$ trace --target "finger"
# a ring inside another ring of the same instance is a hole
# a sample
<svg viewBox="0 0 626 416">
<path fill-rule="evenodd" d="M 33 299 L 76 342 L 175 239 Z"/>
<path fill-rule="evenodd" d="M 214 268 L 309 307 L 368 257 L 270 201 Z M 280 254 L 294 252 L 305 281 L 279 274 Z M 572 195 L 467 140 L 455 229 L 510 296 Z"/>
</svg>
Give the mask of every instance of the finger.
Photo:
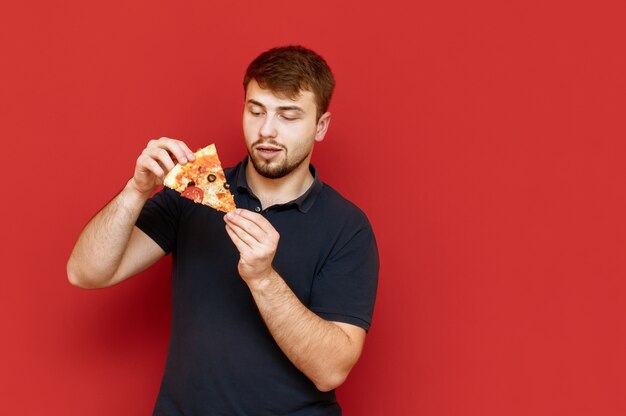
<svg viewBox="0 0 626 416">
<path fill-rule="evenodd" d="M 237 209 L 235 212 L 243 218 L 254 223 L 257 226 L 266 233 L 269 234 L 276 232 L 275 228 L 271 224 L 264 216 L 254 212 L 248 210 L 242 209 Z"/>
<path fill-rule="evenodd" d="M 229 236 L 233 242 L 240 253 L 240 255 L 252 249 L 240 236 L 229 224 L 226 224 L 225 228 Z"/>
<path fill-rule="evenodd" d="M 177 162 L 181 164 L 185 164 L 189 161 L 195 160 L 195 155 L 184 142 L 174 139 L 166 137 L 162 137 L 157 140 L 149 140 L 147 147 L 149 149 L 158 148 L 162 148 L 166 150 L 171 154 L 171 158 Z"/>
<path fill-rule="evenodd" d="M 181 164 L 185 164 L 194 158 L 193 154 L 184 143 L 178 140 L 171 139 L 164 142 L 164 146 L 166 150 L 170 153 L 177 162 Z M 192 157 L 189 157 L 190 152 Z"/>
<path fill-rule="evenodd" d="M 174 168 L 175 165 L 168 151 L 163 148 L 153 148 L 149 149 L 146 149 L 146 154 L 154 160 L 158 162 L 163 168 L 164 171 L 167 172 Z"/>
<path fill-rule="evenodd" d="M 186 156 L 187 158 L 187 160 L 191 161 L 195 160 L 195 155 L 193 151 L 182 141 L 177 141 L 178 144 L 181 149 Z"/>
<path fill-rule="evenodd" d="M 244 229 L 235 224 L 231 223 L 228 224 L 233 232 L 235 232 L 238 237 L 249 247 L 253 250 L 257 250 L 266 246 L 260 241 L 252 235 L 250 234 Z"/>
<path fill-rule="evenodd" d="M 159 178 L 163 179 L 165 175 L 164 171 L 157 161 L 145 154 L 142 154 L 137 161 L 137 167 L 141 170 L 150 172 Z"/>
<path fill-rule="evenodd" d="M 248 234 L 261 244 L 267 241 L 268 234 L 262 229 L 254 222 L 240 215 L 236 212 L 230 212 L 225 215 L 225 221 L 232 226 L 242 229 L 246 233 Z"/>
</svg>

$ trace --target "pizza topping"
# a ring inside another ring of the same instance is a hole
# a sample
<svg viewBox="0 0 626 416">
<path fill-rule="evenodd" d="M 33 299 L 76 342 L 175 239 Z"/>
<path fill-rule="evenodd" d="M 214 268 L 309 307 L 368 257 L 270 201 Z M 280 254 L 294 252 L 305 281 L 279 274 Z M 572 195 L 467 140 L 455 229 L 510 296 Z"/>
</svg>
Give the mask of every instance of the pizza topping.
<svg viewBox="0 0 626 416">
<path fill-rule="evenodd" d="M 189 187 L 195 186 L 195 182 L 193 181 L 189 181 L 187 185 Z"/>
<path fill-rule="evenodd" d="M 225 189 L 229 189 L 230 187 L 231 186 L 227 183 L 225 183 L 224 186 Z"/>
<path fill-rule="evenodd" d="M 194 186 L 190 186 L 185 189 L 181 194 L 181 196 L 185 197 L 192 200 L 197 203 L 201 203 L 203 201 L 204 193 L 199 187 Z"/>
<path fill-rule="evenodd" d="M 214 182 L 216 180 L 216 176 L 213 174 L 209 174 L 207 178 L 208 181 L 210 182 Z"/>
</svg>

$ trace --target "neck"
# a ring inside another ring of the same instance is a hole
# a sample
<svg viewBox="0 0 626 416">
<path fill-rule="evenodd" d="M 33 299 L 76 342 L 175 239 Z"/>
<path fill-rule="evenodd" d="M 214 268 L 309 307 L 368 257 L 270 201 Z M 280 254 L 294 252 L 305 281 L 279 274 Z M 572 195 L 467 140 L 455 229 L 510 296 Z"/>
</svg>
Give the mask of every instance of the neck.
<svg viewBox="0 0 626 416">
<path fill-rule="evenodd" d="M 297 198 L 306 192 L 313 182 L 314 178 L 309 169 L 309 160 L 306 160 L 297 168 L 284 177 L 274 179 L 270 179 L 260 175 L 255 169 L 252 163 L 248 161 L 245 172 L 248 185 L 254 194 L 259 198 L 263 208 L 264 209 L 270 206 L 289 202 Z"/>
</svg>

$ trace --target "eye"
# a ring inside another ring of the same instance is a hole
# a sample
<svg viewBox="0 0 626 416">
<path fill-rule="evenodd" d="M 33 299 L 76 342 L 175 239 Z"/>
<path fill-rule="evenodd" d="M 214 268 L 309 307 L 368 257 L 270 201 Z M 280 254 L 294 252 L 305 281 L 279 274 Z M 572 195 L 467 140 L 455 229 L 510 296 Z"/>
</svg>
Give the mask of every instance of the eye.
<svg viewBox="0 0 626 416">
<path fill-rule="evenodd" d="M 280 114 L 280 117 L 285 120 L 288 121 L 293 121 L 298 119 L 298 116 L 291 114 Z"/>
<path fill-rule="evenodd" d="M 259 116 L 263 115 L 263 111 L 257 107 L 249 107 L 248 110 L 250 114 L 256 117 Z"/>
</svg>

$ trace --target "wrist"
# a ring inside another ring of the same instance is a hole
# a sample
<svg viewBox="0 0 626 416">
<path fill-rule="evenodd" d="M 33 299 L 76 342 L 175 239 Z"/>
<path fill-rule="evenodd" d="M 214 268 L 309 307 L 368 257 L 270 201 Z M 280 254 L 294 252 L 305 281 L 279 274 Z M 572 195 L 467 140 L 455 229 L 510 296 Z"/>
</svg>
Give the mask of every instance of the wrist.
<svg viewBox="0 0 626 416">
<path fill-rule="evenodd" d="M 249 287 L 252 292 L 265 293 L 263 292 L 271 291 L 273 287 L 275 287 L 277 279 L 281 278 L 276 271 L 271 267 L 267 272 L 260 276 L 254 279 L 250 279 L 247 283 Z"/>
<path fill-rule="evenodd" d="M 127 183 L 123 190 L 122 190 L 121 194 L 125 202 L 130 206 L 138 205 L 143 206 L 149 198 L 153 191 L 141 191 L 137 188 L 133 178 L 131 178 Z"/>
</svg>

